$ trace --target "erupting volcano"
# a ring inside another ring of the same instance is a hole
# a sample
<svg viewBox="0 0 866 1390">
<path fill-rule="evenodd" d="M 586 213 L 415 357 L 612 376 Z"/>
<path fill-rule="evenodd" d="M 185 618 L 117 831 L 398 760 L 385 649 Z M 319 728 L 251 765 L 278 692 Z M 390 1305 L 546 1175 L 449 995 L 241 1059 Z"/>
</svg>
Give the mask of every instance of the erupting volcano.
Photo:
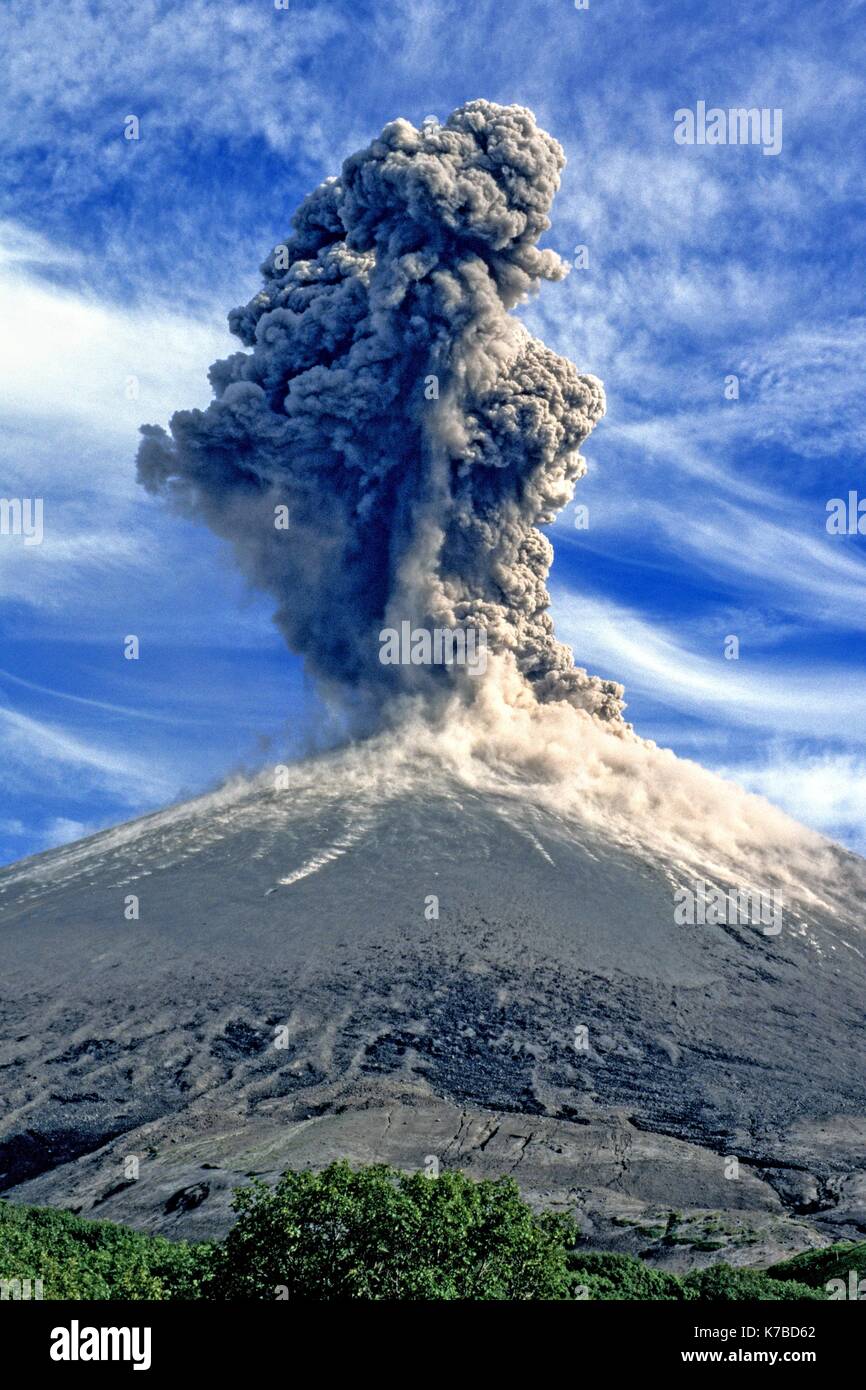
<svg viewBox="0 0 866 1390">
<path fill-rule="evenodd" d="M 585 467 L 579 448 L 605 412 L 602 385 L 532 337 L 510 311 L 565 267 L 539 246 L 565 159 L 528 110 L 472 100 L 442 123 L 395 121 L 307 198 L 263 266 L 264 288 L 229 320 L 245 349 L 212 366 L 213 403 L 144 430 L 138 465 L 142 484 L 229 540 L 243 572 L 276 600 L 275 622 L 346 722 L 346 745 L 23 862 L 0 873 L 5 1013 L 0 1181 L 14 1200 L 52 1203 L 166 1232 L 207 1233 L 226 1229 L 230 1189 L 247 1174 L 347 1157 L 422 1169 L 429 1160 L 486 1174 L 512 1172 L 532 1197 L 573 1209 L 595 1243 L 643 1250 L 673 1207 L 695 1222 L 722 1211 L 726 1259 L 754 1258 L 866 1229 L 863 861 L 700 767 L 644 740 L 623 720 L 622 687 L 576 667 L 571 650 L 555 639 L 546 586 L 553 548 L 541 531 L 569 501 Z M 455 661 L 382 660 L 382 632 L 483 633 L 483 670 Z M 721 903 L 771 896 L 773 916 L 678 912 L 684 899 Z M 664 1259 L 702 1259 L 697 1241 L 661 1251 Z"/>
</svg>

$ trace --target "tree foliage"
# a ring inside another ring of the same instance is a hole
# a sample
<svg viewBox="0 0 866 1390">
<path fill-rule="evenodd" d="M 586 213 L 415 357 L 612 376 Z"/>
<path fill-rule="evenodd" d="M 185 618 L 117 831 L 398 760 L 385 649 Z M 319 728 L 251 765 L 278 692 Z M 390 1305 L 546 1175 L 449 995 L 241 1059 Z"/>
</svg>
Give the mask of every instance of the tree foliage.
<svg viewBox="0 0 866 1390">
<path fill-rule="evenodd" d="M 215 1297 L 270 1298 L 446 1300 L 557 1299 L 569 1296 L 567 1249 L 577 1234 L 570 1218 L 533 1212 L 510 1179 L 476 1182 L 459 1172 L 446 1172 L 436 1178 L 400 1172 L 380 1165 L 355 1170 L 341 1161 L 319 1173 L 288 1171 L 272 1190 L 260 1182 L 238 1192 L 235 1201 L 238 1220 L 215 1256 L 211 1293 Z"/>
<path fill-rule="evenodd" d="M 149 1236 L 110 1222 L 84 1220 L 67 1211 L 21 1206 L 2 1201 L 0 1205 L 0 1280 L 41 1280 L 44 1299 L 93 1299 L 150 1300 L 197 1297 L 210 1247 L 172 1241 L 160 1236 Z"/>
<path fill-rule="evenodd" d="M 570 1255 L 569 1266 L 574 1282 L 572 1297 L 585 1297 L 594 1301 L 628 1300 L 681 1301 L 688 1297 L 679 1278 L 664 1271 L 653 1268 L 633 1256 L 616 1252 L 600 1252 L 577 1250 Z"/>
<path fill-rule="evenodd" d="M 761 1271 L 744 1268 L 732 1268 L 725 1264 L 716 1264 L 704 1269 L 691 1271 L 682 1280 L 687 1296 L 704 1302 L 731 1301 L 761 1301 L 818 1300 L 826 1297 L 823 1291 L 814 1289 L 802 1283 L 780 1281 Z"/>
<path fill-rule="evenodd" d="M 773 1266 L 768 1272 L 775 1280 L 794 1281 L 808 1285 L 813 1288 L 824 1289 L 830 1280 L 841 1279 L 847 1283 L 853 1270 L 858 1282 L 866 1278 L 866 1242 L 857 1243 L 844 1241 L 819 1250 L 806 1251 Z"/>
</svg>

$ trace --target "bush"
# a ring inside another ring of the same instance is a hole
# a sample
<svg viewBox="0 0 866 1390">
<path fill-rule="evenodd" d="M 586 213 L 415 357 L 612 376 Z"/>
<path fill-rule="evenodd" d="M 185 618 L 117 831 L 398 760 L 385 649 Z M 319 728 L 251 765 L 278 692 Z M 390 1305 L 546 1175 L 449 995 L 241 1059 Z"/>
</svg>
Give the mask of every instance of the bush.
<svg viewBox="0 0 866 1390">
<path fill-rule="evenodd" d="M 66 1211 L 19 1206 L 0 1200 L 0 1280 L 42 1279 L 44 1299 L 92 1299 L 155 1300 L 198 1297 L 201 1278 L 210 1248 L 142 1234 L 117 1224 L 84 1220 Z"/>
<path fill-rule="evenodd" d="M 828 1281 L 832 1279 L 841 1279 L 848 1288 L 850 1271 L 854 1271 L 858 1282 L 866 1277 L 866 1243 L 846 1242 L 838 1243 L 820 1250 L 807 1251 L 771 1267 L 767 1272 L 773 1278 L 785 1282 L 797 1281 L 813 1288 L 824 1290 Z"/>
<path fill-rule="evenodd" d="M 407 1175 L 382 1165 L 355 1170 L 341 1161 L 319 1173 L 288 1171 L 272 1190 L 258 1181 L 235 1195 L 236 1224 L 215 1256 L 209 1297 L 250 1299 L 299 1298 L 313 1299 L 492 1300 L 561 1299 L 570 1296 L 566 1249 L 577 1235 L 570 1217 L 534 1214 L 511 1179 L 477 1182 L 456 1171 L 433 1178 L 419 1174 Z"/>
<path fill-rule="evenodd" d="M 585 1287 L 589 1300 L 627 1300 L 678 1301 L 686 1298 L 681 1281 L 675 1276 L 643 1264 L 640 1260 L 630 1255 L 612 1252 L 592 1252 L 574 1251 L 569 1258 L 569 1268 L 575 1282 L 574 1296 L 582 1296 L 576 1291 Z"/>
<path fill-rule="evenodd" d="M 703 1301 L 736 1301 L 755 1300 L 759 1301 L 814 1300 L 823 1299 L 825 1295 L 803 1283 L 793 1282 L 783 1283 L 760 1271 L 744 1268 L 733 1268 L 725 1264 L 717 1264 L 704 1269 L 692 1271 L 683 1277 L 682 1282 L 686 1297 Z"/>
</svg>

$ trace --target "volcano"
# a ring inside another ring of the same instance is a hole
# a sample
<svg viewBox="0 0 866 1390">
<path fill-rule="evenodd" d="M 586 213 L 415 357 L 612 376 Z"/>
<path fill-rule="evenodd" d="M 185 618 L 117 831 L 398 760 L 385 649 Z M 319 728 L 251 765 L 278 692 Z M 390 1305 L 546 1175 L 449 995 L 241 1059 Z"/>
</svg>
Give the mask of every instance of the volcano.
<svg viewBox="0 0 866 1390">
<path fill-rule="evenodd" d="M 674 901 L 688 877 L 681 854 L 665 857 L 629 823 L 601 825 L 587 797 L 544 796 L 537 772 L 461 766 L 412 741 L 389 735 L 269 773 L 14 865 L 0 875 L 4 1101 L 0 1169 L 7 1198 L 56 1205 L 166 1233 L 200 1237 L 227 1229 L 231 1189 L 249 1177 L 341 1157 L 429 1171 L 458 1166 L 477 1175 L 513 1174 L 532 1201 L 574 1211 L 588 1239 L 683 1265 L 723 1248 L 727 1259 L 750 1261 L 866 1230 L 866 1084 L 863 1061 L 865 970 L 862 927 L 838 903 L 863 891 L 863 861 L 822 841 L 833 864 L 832 898 L 785 906 L 779 932 L 746 922 L 678 924 Z M 704 857 L 706 879 L 726 884 L 706 850 Z M 713 778 L 719 796 L 754 801 Z"/>
<path fill-rule="evenodd" d="M 581 668 L 555 635 L 546 584 L 554 552 L 545 532 L 588 467 L 578 450 L 605 413 L 603 384 L 533 337 L 512 311 L 568 270 L 552 248 L 541 248 L 565 155 L 528 109 L 477 100 L 419 128 L 398 118 L 307 197 L 262 266 L 262 289 L 228 321 L 245 349 L 211 366 L 212 402 L 142 429 L 137 475 L 146 489 L 223 538 L 249 582 L 273 599 L 275 623 L 355 740 L 328 754 L 270 771 L 0 872 L 0 950 L 4 995 L 0 1182 L 11 1200 L 62 1205 L 164 1233 L 211 1236 L 229 1225 L 231 1190 L 248 1177 L 344 1157 L 433 1173 L 458 1166 L 478 1175 L 512 1174 L 533 1202 L 574 1211 L 586 1239 L 676 1265 L 716 1257 L 750 1263 L 866 1229 L 866 1078 L 863 1061 L 865 863 L 724 780 L 640 738 L 625 721 L 622 686 Z M 476 670 L 414 648 L 416 631 L 484 655 Z M 413 633 L 411 660 L 383 660 L 383 638 Z"/>
</svg>

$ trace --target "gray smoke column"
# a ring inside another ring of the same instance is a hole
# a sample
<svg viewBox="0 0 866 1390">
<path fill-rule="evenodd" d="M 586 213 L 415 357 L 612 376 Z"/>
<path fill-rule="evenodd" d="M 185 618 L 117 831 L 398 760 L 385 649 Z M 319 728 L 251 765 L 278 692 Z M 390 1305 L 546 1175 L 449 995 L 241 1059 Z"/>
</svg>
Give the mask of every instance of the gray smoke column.
<svg viewBox="0 0 866 1390">
<path fill-rule="evenodd" d="M 396 120 L 304 201 L 293 218 L 293 234 L 262 265 L 263 288 L 247 306 L 230 313 L 230 328 L 247 348 L 210 368 L 214 399 L 206 410 L 176 412 L 169 431 L 145 425 L 138 459 L 139 479 L 149 491 L 166 494 L 229 541 L 249 578 L 277 599 L 276 623 L 313 673 L 368 716 L 399 694 L 474 689 L 464 669 L 382 665 L 379 632 L 385 627 L 486 628 L 488 651 L 513 662 L 539 702 L 564 701 L 606 720 L 620 721 L 622 688 L 574 667 L 571 649 L 555 641 L 545 585 L 553 549 L 538 529 L 566 505 L 585 466 L 578 449 L 604 411 L 602 384 L 532 337 L 508 312 L 544 281 L 561 279 L 567 270 L 554 251 L 537 249 L 565 160 L 560 145 L 537 126 L 530 110 L 475 100 L 455 111 L 444 125 Z M 275 508 L 288 508 L 288 529 L 275 525 Z"/>
</svg>

